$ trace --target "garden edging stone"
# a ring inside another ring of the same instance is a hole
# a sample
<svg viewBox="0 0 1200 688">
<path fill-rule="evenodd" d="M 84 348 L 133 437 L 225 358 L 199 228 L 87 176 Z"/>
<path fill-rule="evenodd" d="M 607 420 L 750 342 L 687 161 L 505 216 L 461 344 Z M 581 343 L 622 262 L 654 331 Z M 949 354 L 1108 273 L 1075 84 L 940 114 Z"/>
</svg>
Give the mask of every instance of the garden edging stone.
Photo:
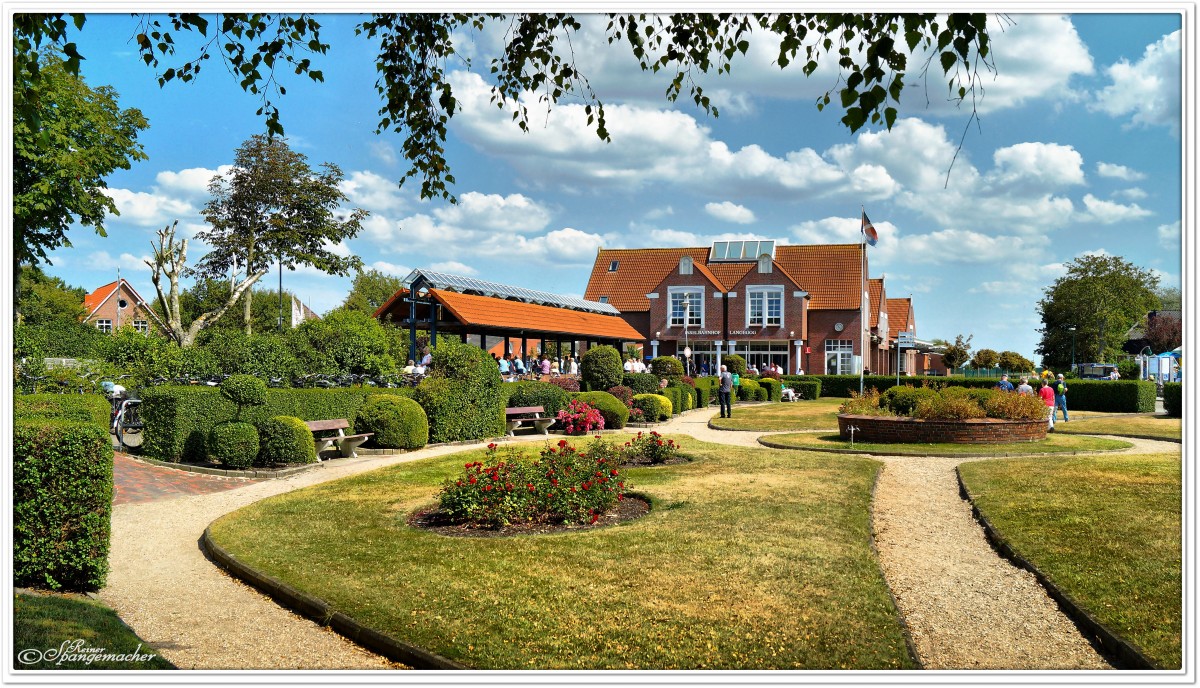
<svg viewBox="0 0 1200 688">
<path fill-rule="evenodd" d="M 1069 595 L 1061 590 L 1038 568 L 1018 553 L 996 528 L 986 518 L 978 507 L 963 480 L 960 469 L 956 465 L 955 470 L 961 497 L 970 504 L 973 516 L 981 526 L 988 541 L 997 553 L 1017 566 L 1030 572 L 1051 597 L 1082 632 L 1099 645 L 1119 669 L 1148 670 L 1162 670 L 1135 645 L 1121 637 L 1092 616 Z"/>
<path fill-rule="evenodd" d="M 211 526 L 206 528 L 201 539 L 201 548 L 212 560 L 232 575 L 264 593 L 295 612 L 328 627 L 354 642 L 395 661 L 402 662 L 417 669 L 462 670 L 468 667 L 414 645 L 401 641 L 362 624 L 352 617 L 334 609 L 325 601 L 298 590 L 245 564 L 216 544 L 211 537 Z"/>
</svg>

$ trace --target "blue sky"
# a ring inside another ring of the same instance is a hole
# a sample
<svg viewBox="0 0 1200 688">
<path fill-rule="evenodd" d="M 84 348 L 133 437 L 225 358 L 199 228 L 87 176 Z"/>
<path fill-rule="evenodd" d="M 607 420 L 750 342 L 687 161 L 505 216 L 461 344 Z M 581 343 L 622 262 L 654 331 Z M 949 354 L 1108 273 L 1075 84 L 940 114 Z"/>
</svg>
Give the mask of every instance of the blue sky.
<svg viewBox="0 0 1200 688">
<path fill-rule="evenodd" d="M 580 67 L 606 105 L 613 142 L 604 144 L 583 127 L 582 107 L 571 102 L 531 119 L 531 132 L 522 134 L 488 99 L 487 64 L 502 38 L 496 33 L 463 35 L 460 51 L 475 58 L 470 71 L 456 64 L 451 77 L 461 110 L 452 120 L 447 149 L 460 205 L 419 200 L 417 184 L 396 187 L 404 171 L 398 134 L 376 134 L 375 46 L 354 34 L 356 15 L 321 15 L 330 54 L 316 60 L 324 85 L 282 74 L 288 93 L 279 102 L 290 143 L 313 163 L 334 162 L 345 171 L 351 204 L 371 211 L 363 232 L 340 248 L 378 269 L 401 276 L 417 266 L 566 294 L 582 295 L 597 247 L 702 246 L 734 236 L 804 243 L 857 242 L 861 206 L 882 235 L 869 254 L 872 277 L 884 274 L 889 297 L 914 296 L 919 339 L 974 335 L 974 348 L 1013 349 L 1036 361 L 1039 297 L 1071 260 L 1090 251 L 1118 255 L 1159 274 L 1164 286 L 1181 286 L 1181 22 L 1179 14 L 1012 15 L 1013 24 L 992 34 L 997 76 L 985 75 L 979 126 L 972 124 L 947 183 L 947 169 L 970 113 L 944 102 L 945 83 L 931 78 L 927 92 L 911 75 L 895 128 L 848 133 L 834 111 L 817 112 L 813 101 L 835 83 L 836 74 L 824 66 L 811 78 L 775 67 L 768 41 L 759 40 L 729 76 L 701 81 L 722 111 L 715 119 L 687 103 L 669 106 L 662 97 L 664 79 L 642 74 L 625 49 L 604 47 L 603 21 L 590 16 L 575 43 Z M 231 163 L 236 146 L 262 130 L 257 97 L 245 94 L 214 59 L 195 82 L 158 87 L 153 70 L 140 63 L 132 41 L 137 22 L 127 15 L 92 15 L 78 38 L 88 84 L 115 86 L 123 107 L 139 107 L 151 123 L 140 138 L 150 159 L 108 179 L 122 217 L 110 219 L 107 239 L 79 227 L 69 234 L 75 246 L 54 252 L 48 272 L 89 290 L 115 278 L 117 267 L 149 299 L 154 294 L 144 259 L 155 231 L 177 219 L 189 234 L 200 226 L 208 179 Z M 343 301 L 351 280 L 303 270 L 284 274 L 284 284 L 320 313 Z M 188 254 L 197 260 L 206 249 L 193 243 Z"/>
</svg>

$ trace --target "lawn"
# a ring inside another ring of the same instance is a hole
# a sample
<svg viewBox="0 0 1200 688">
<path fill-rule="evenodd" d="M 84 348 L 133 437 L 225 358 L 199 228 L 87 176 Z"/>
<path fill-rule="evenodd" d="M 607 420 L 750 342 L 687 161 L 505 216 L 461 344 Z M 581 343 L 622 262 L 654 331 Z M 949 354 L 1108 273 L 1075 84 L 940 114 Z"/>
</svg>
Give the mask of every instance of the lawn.
<svg viewBox="0 0 1200 688">
<path fill-rule="evenodd" d="M 217 543 L 248 564 L 322 599 L 371 627 L 470 666 L 485 669 L 912 669 L 895 608 L 870 547 L 869 504 L 878 463 L 870 459 L 721 446 L 675 437 L 695 460 L 686 464 L 624 471 L 635 492 L 652 498 L 653 510 L 646 517 L 608 528 L 559 534 L 490 538 L 445 537 L 407 526 L 407 515 L 434 502 L 439 484 L 484 454 L 471 452 L 399 465 L 268 499 L 220 519 L 211 529 Z"/>
<path fill-rule="evenodd" d="M 159 670 L 176 668 L 132 632 L 110 608 L 88 599 L 51 595 L 42 596 L 17 593 L 14 602 L 14 668 L 21 670 Z M 89 651 L 96 654 L 125 655 L 125 659 L 86 661 Z M 65 642 L 69 652 L 60 655 Z M 136 653 L 141 657 L 130 657 Z"/>
<path fill-rule="evenodd" d="M 977 506 L 1011 545 L 1103 624 L 1140 648 L 1164 668 L 1181 667 L 1181 470 L 1179 454 L 1163 454 L 994 460 L 961 464 L 960 472 Z"/>
<path fill-rule="evenodd" d="M 763 438 L 773 445 L 779 445 L 791 449 L 853 449 L 865 452 L 881 452 L 900 455 L 956 454 L 984 455 L 1039 454 L 1090 452 L 1129 448 L 1133 445 L 1123 441 L 1083 436 L 1068 436 L 1061 433 L 1049 434 L 1044 441 L 988 444 L 930 443 L 874 443 L 856 442 L 852 445 L 835 433 L 801 433 L 773 435 Z"/>
<path fill-rule="evenodd" d="M 1066 423 L 1058 422 L 1055 427 L 1057 433 L 1084 434 L 1100 434 L 1151 437 L 1166 440 L 1180 440 L 1182 436 L 1182 420 L 1159 415 L 1137 414 L 1112 415 L 1108 414 L 1080 414 L 1078 418 L 1075 412 L 1071 412 L 1072 420 Z"/>
<path fill-rule="evenodd" d="M 789 431 L 816 430 L 837 428 L 837 415 L 839 406 L 846 400 L 835 398 L 824 398 L 810 401 L 782 402 L 756 406 L 742 407 L 734 404 L 732 418 L 715 417 L 710 421 L 713 427 L 724 430 Z"/>
</svg>

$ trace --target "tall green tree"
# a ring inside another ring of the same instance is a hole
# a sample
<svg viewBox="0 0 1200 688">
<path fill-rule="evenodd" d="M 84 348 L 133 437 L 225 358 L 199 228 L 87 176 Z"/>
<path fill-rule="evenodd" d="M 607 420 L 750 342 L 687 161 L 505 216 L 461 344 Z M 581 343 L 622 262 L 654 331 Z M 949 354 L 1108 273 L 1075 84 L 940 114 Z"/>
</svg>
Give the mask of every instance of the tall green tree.
<svg viewBox="0 0 1200 688">
<path fill-rule="evenodd" d="M 325 162 L 317 172 L 309 166 L 305 155 L 291 150 L 284 139 L 255 135 L 236 150 L 233 168 L 227 174 L 215 176 L 208 187 L 212 197 L 201 212 L 210 226 L 195 235 L 213 248 L 195 267 L 196 274 L 213 278 L 221 278 L 238 271 L 243 292 L 278 264 L 293 270 L 299 265 L 308 265 L 328 273 L 342 275 L 362 265 L 359 258 L 338 253 L 337 245 L 357 234 L 368 211 L 355 209 L 343 214 L 340 205 L 349 199 L 339 187 L 344 175 L 336 164 Z M 244 299 L 243 322 L 247 334 L 252 333 L 252 301 Z"/>
<path fill-rule="evenodd" d="M 1120 358 L 1125 333 L 1149 311 L 1159 307 L 1158 278 L 1150 271 L 1136 266 L 1119 256 L 1085 255 L 1067 264 L 1067 273 L 1046 289 L 1044 298 L 1039 301 L 1038 308 L 1043 324 L 1038 352 L 1043 358 L 1043 365 L 1056 369 L 1071 366 L 1073 349 L 1075 362 L 1106 362 Z"/>
<path fill-rule="evenodd" d="M 603 32 L 609 45 L 627 48 L 644 71 L 671 75 L 665 96 L 672 103 L 682 96 L 716 117 L 702 78 L 729 73 L 750 48 L 751 40 L 769 41 L 780 69 L 798 69 L 811 76 L 822 62 L 835 62 L 840 69 L 838 78 L 815 104 L 841 113 L 841 121 L 852 133 L 869 123 L 891 127 L 896 120 L 905 80 L 912 74 L 921 79 L 940 70 L 951 99 L 972 104 L 972 119 L 986 73 L 993 73 L 989 18 L 985 13 L 919 14 L 829 13 L 807 14 L 613 14 Z M 609 141 L 604 104 L 573 57 L 583 23 L 571 14 L 390 13 L 373 15 L 356 26 L 356 33 L 378 44 L 376 89 L 381 99 L 377 131 L 401 134 L 403 154 L 411 165 L 403 179 L 420 178 L 422 198 L 454 198 L 447 185 L 455 183 L 444 150 L 448 125 L 458 108 L 446 64 L 470 58 L 457 52 L 456 34 L 501 29 L 506 41 L 500 54 L 482 56 L 492 77 L 493 101 L 511 111 L 517 127 L 529 128 L 528 93 L 541 105 L 552 106 L 564 98 L 583 102 L 589 124 L 600 139 Z M 285 94 L 278 72 L 281 68 L 320 82 L 325 78 L 314 62 L 330 48 L 320 37 L 321 24 L 314 15 L 220 14 L 211 19 L 198 14 L 175 13 L 140 17 L 134 36 L 142 61 L 156 69 L 160 84 L 191 81 L 214 54 L 227 64 L 245 91 L 259 95 L 267 132 L 277 136 L 284 132 L 277 100 Z M 17 50 L 34 50 L 44 43 L 65 44 L 69 26 L 62 14 L 22 15 L 16 23 Z M 178 57 L 174 34 L 193 31 L 208 39 L 194 56 Z M 38 88 L 38 73 L 18 68 L 16 87 Z M 70 15 L 82 27 L 83 15 Z"/>
<path fill-rule="evenodd" d="M 105 178 L 117 169 L 129 169 L 134 161 L 146 159 L 137 134 L 149 126 L 140 110 L 119 108 L 117 92 L 109 86 L 89 87 L 78 74 L 78 67 L 47 51 L 46 54 L 24 54 L 23 68 L 37 73 L 37 89 L 14 89 L 13 166 L 13 217 L 15 270 L 19 274 L 22 265 L 35 265 L 48 260 L 47 253 L 61 246 L 70 246 L 66 231 L 75 223 L 93 227 L 102 236 L 106 235 L 104 223 L 107 215 L 120 215 L 112 199 L 105 194 Z"/>
<path fill-rule="evenodd" d="M 1182 310 L 1182 295 L 1181 290 L 1177 287 L 1160 288 L 1157 293 L 1160 301 L 1159 310 L 1171 310 L 1178 311 Z"/>
<path fill-rule="evenodd" d="M 1005 371 L 1022 373 L 1025 372 L 1032 372 L 1035 366 L 1032 361 L 1013 351 L 1004 351 L 999 354 L 998 365 Z"/>
<path fill-rule="evenodd" d="M 357 271 L 350 291 L 342 305 L 343 308 L 370 314 L 374 314 L 376 310 L 390 299 L 404 286 L 402 278 L 386 274 L 380 271 L 372 269 L 366 269 Z"/>
<path fill-rule="evenodd" d="M 970 335 L 965 338 L 960 334 L 957 336 L 954 344 L 946 346 L 943 356 L 943 362 L 950 373 L 955 371 L 970 359 L 970 345 L 974 335 Z"/>
<path fill-rule="evenodd" d="M 971 360 L 971 367 L 978 369 L 990 369 L 995 367 L 999 362 L 999 354 L 995 350 L 989 349 L 980 349 L 974 355 Z"/>
<path fill-rule="evenodd" d="M 229 300 L 231 290 L 230 281 L 203 277 L 198 279 L 189 287 L 180 292 L 180 307 L 181 319 L 184 324 L 189 324 L 202 315 L 216 311 Z M 279 290 L 270 289 L 253 289 L 250 293 L 253 327 L 255 332 L 274 332 L 278 330 L 278 321 L 280 310 Z M 222 317 L 206 326 L 205 332 L 235 329 L 244 332 L 244 325 L 231 317 Z M 293 294 L 285 289 L 283 293 L 283 307 L 284 328 L 290 328 L 291 305 Z M 152 309 L 162 317 L 166 312 L 157 296 L 152 303 Z"/>
<path fill-rule="evenodd" d="M 36 349 L 39 356 L 78 358 L 88 356 L 104 335 L 93 326 L 82 322 L 85 312 L 83 307 L 84 289 L 67 285 L 62 279 L 46 275 L 39 267 L 25 265 L 17 277 L 17 291 L 19 315 L 15 331 L 27 349 Z M 21 355 L 20 347 L 15 347 L 14 354 Z"/>
</svg>

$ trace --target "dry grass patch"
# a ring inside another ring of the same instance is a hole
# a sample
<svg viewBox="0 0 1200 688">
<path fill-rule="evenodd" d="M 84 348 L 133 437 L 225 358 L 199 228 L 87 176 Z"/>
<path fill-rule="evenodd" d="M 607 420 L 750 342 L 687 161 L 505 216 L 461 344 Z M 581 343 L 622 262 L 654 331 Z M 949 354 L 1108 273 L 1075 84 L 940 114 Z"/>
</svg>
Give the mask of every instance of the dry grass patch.
<svg viewBox="0 0 1200 688">
<path fill-rule="evenodd" d="M 1182 655 L 1181 455 L 1158 455 L 1063 457 L 983 461 L 961 464 L 960 472 L 976 504 L 1007 541 L 1100 622 L 1139 647 L 1164 669 L 1180 668 Z"/>
<path fill-rule="evenodd" d="M 782 402 L 746 407 L 734 405 L 732 418 L 715 417 L 710 421 L 713 427 L 724 430 L 778 431 L 792 431 L 828 429 L 837 427 L 837 409 L 845 399 L 823 398 L 809 401 Z"/>
<path fill-rule="evenodd" d="M 564 534 L 473 539 L 443 537 L 405 525 L 406 514 L 432 503 L 440 482 L 482 454 L 474 452 L 404 464 L 265 500 L 219 520 L 212 528 L 214 539 L 234 555 L 386 633 L 479 669 L 912 669 L 894 607 L 869 546 L 869 500 L 878 464 L 871 460 L 719 446 L 676 437 L 697 460 L 683 465 L 623 471 L 634 492 L 650 497 L 654 508 L 646 517 L 609 528 Z"/>
</svg>

